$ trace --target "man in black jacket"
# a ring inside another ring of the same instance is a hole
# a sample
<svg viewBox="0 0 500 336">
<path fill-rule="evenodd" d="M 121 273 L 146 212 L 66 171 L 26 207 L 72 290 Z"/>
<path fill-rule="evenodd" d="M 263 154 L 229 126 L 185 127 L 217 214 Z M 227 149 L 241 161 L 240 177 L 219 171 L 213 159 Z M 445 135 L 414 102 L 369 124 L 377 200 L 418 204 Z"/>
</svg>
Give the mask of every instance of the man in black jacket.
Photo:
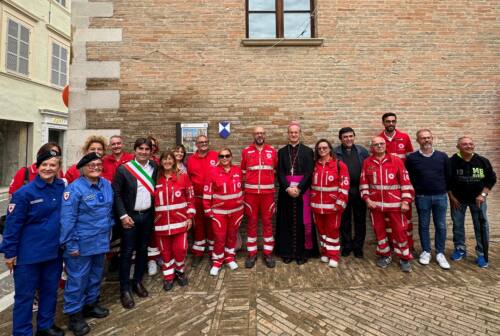
<svg viewBox="0 0 500 336">
<path fill-rule="evenodd" d="M 124 308 L 128 309 L 133 308 L 135 304 L 129 287 L 140 297 L 147 297 L 148 293 L 142 284 L 142 280 L 147 264 L 147 247 L 153 230 L 154 208 L 153 197 L 155 186 L 157 170 L 157 165 L 150 159 L 152 145 L 150 141 L 144 138 L 138 138 L 134 145 L 135 159 L 120 166 L 116 172 L 113 183 L 115 210 L 120 219 L 123 228 L 120 251 L 120 280 L 121 302 Z M 130 280 L 131 261 L 134 249 L 136 253 L 133 279 Z"/>
<path fill-rule="evenodd" d="M 458 138 L 457 147 L 459 151 L 451 157 L 451 181 L 449 195 L 451 207 L 451 213 L 453 224 L 453 238 L 455 250 L 451 258 L 455 261 L 460 260 L 466 256 L 464 222 L 466 209 L 469 207 L 471 212 L 476 242 L 476 263 L 479 267 L 484 268 L 488 267 L 488 258 L 487 254 L 489 234 L 487 215 L 486 199 L 490 191 L 495 184 L 497 178 L 489 160 L 473 152 L 475 147 L 472 138 L 467 136 Z"/>
<path fill-rule="evenodd" d="M 363 258 L 363 249 L 366 233 L 366 204 L 360 196 L 359 185 L 360 178 L 363 162 L 369 155 L 367 149 L 362 146 L 355 144 L 355 131 L 350 127 L 344 127 L 339 130 L 339 137 L 341 144 L 334 149 L 335 157 L 344 162 L 348 167 L 350 178 L 350 187 L 347 206 L 342 215 L 340 231 L 341 235 L 341 255 L 345 257 L 353 251 L 356 258 Z M 354 237 L 352 237 L 352 223 L 354 220 Z"/>
</svg>

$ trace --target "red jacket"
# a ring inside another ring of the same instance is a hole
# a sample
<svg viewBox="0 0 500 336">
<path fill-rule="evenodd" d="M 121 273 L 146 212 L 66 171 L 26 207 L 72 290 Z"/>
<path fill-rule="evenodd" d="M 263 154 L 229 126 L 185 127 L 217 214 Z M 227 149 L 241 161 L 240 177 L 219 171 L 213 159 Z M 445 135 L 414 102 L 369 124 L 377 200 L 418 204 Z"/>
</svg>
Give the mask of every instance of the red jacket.
<svg viewBox="0 0 500 336">
<path fill-rule="evenodd" d="M 187 174 L 172 175 L 167 181 L 165 176 L 160 177 L 156 186 L 154 195 L 155 215 L 154 223 L 155 235 L 168 236 L 186 232 L 188 228 L 187 220 L 192 218 L 196 212 L 194 205 L 194 194 L 192 185 Z"/>
<path fill-rule="evenodd" d="M 30 182 L 36 177 L 37 173 L 36 162 L 31 165 L 31 166 L 27 167 L 23 167 L 18 170 L 14 176 L 9 186 L 9 192 L 8 190 L 9 198 L 11 198 L 13 194 L 13 193 L 22 187 L 25 183 L 25 173 L 26 169 L 30 169 L 29 170 L 28 182 Z M 63 178 L 64 176 L 62 169 L 61 169 L 58 174 L 59 178 Z"/>
<path fill-rule="evenodd" d="M 228 214 L 243 210 L 242 173 L 240 168 L 236 166 L 231 166 L 230 172 L 226 172 L 220 165 L 212 168 L 204 186 L 203 201 L 204 211 L 207 216 L 211 216 L 214 214 Z"/>
<path fill-rule="evenodd" d="M 377 160 L 374 155 L 371 156 L 364 161 L 360 181 L 360 190 L 362 198 L 366 201 L 368 198 L 376 203 L 377 209 L 384 211 L 400 211 L 402 201 L 412 202 L 414 195 L 414 190 L 410 180 L 409 175 L 404 165 L 402 160 L 387 153 L 381 161 Z"/>
<path fill-rule="evenodd" d="M 332 213 L 336 211 L 343 211 L 347 205 L 350 183 L 348 167 L 342 162 L 334 159 L 323 164 L 318 161 L 316 162 L 312 178 L 311 193 L 311 208 L 314 213 L 325 214 Z"/>
<path fill-rule="evenodd" d="M 80 173 L 78 169 L 76 168 L 76 164 L 75 164 L 70 167 L 69 167 L 67 171 L 66 170 L 65 179 L 66 179 L 68 184 L 72 183 L 74 181 L 80 177 Z"/>
<path fill-rule="evenodd" d="M 277 152 L 272 146 L 265 144 L 260 152 L 253 143 L 242 151 L 241 158 L 241 164 L 240 166 L 245 177 L 245 193 L 251 193 L 266 194 L 274 192 L 274 186 L 275 170 L 277 166 Z"/>
<path fill-rule="evenodd" d="M 408 154 L 412 153 L 414 151 L 409 135 L 396 129 L 395 128 L 395 133 L 391 141 L 386 135 L 384 131 L 378 136 L 382 137 L 386 142 L 386 149 L 387 153 L 392 154 L 400 158 L 404 162 Z"/>
<path fill-rule="evenodd" d="M 126 163 L 134 159 L 134 154 L 125 152 L 122 152 L 119 160 L 116 160 L 113 154 L 105 155 L 102 160 L 103 162 L 103 171 L 101 176 L 111 182 L 113 181 L 115 173 L 117 169 L 121 164 Z"/>
<path fill-rule="evenodd" d="M 215 151 L 209 151 L 204 157 L 200 157 L 197 152 L 190 156 L 187 161 L 187 169 L 189 176 L 194 188 L 194 192 L 196 197 L 202 197 L 203 193 L 203 187 L 205 183 L 205 179 L 210 171 L 210 167 L 215 166 L 218 161 L 218 153 Z"/>
</svg>

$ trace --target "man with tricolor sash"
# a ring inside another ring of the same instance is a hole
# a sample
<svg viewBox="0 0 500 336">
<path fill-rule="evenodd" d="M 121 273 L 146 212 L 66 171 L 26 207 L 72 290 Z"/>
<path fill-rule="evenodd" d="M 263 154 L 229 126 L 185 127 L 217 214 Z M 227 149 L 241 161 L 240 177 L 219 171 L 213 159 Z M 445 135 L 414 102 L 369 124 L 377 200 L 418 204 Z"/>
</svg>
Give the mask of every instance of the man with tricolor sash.
<svg viewBox="0 0 500 336">
<path fill-rule="evenodd" d="M 153 229 L 154 208 L 152 200 L 156 183 L 157 165 L 150 159 L 152 145 L 150 141 L 144 138 L 139 138 L 135 141 L 134 148 L 135 159 L 122 165 L 117 169 L 113 183 L 115 210 L 121 221 L 123 230 L 120 251 L 120 280 L 121 302 L 124 308 L 129 309 L 134 307 L 135 303 L 131 293 L 133 291 L 140 297 L 148 297 L 148 292 L 141 283 L 147 264 L 147 249 Z M 135 267 L 132 280 L 130 280 L 131 259 L 135 250 Z"/>
</svg>

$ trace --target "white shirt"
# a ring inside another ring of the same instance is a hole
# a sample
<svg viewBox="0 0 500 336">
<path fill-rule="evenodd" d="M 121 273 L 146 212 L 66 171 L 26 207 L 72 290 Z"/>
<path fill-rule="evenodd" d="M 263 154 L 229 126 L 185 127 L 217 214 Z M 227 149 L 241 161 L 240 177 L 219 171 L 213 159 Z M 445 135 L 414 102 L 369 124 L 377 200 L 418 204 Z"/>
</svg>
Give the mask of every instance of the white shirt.
<svg viewBox="0 0 500 336">
<path fill-rule="evenodd" d="M 152 206 L 151 199 L 151 195 L 147 189 L 138 181 L 137 184 L 137 192 L 135 204 L 134 209 L 136 211 L 143 211 L 148 209 Z M 152 176 L 154 169 L 152 165 L 148 162 L 146 165 L 142 165 L 135 160 L 144 170 L 149 176 Z"/>
</svg>

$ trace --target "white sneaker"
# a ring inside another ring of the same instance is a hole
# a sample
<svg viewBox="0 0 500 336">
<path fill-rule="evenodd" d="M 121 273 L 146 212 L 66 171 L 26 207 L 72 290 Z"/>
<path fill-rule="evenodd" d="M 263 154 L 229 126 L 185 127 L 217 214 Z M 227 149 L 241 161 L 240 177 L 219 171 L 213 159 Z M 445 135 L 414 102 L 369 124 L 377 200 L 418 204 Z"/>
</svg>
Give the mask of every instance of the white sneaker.
<svg viewBox="0 0 500 336">
<path fill-rule="evenodd" d="M 442 253 L 438 253 L 436 256 L 436 260 L 440 267 L 443 269 L 447 270 L 451 268 L 450 265 L 446 259 L 445 255 Z"/>
<path fill-rule="evenodd" d="M 329 258 L 326 256 L 321 256 L 320 261 L 324 263 L 328 263 L 329 262 Z"/>
<path fill-rule="evenodd" d="M 155 260 L 151 260 L 149 261 L 148 262 L 148 274 L 149 276 L 153 276 L 157 274 L 158 270 L 157 264 Z"/>
<path fill-rule="evenodd" d="M 220 268 L 218 267 L 213 266 L 210 270 L 210 275 L 213 276 L 217 276 L 219 272 Z"/>
<path fill-rule="evenodd" d="M 420 254 L 419 259 L 419 263 L 423 265 L 428 265 L 430 263 L 431 255 L 429 252 L 424 251 Z"/>
<path fill-rule="evenodd" d="M 239 267 L 237 263 L 234 261 L 232 261 L 227 264 L 228 266 L 231 270 L 235 270 Z"/>
<path fill-rule="evenodd" d="M 338 266 L 338 262 L 332 259 L 330 259 L 328 263 L 328 266 L 334 268 L 336 268 Z"/>
</svg>

